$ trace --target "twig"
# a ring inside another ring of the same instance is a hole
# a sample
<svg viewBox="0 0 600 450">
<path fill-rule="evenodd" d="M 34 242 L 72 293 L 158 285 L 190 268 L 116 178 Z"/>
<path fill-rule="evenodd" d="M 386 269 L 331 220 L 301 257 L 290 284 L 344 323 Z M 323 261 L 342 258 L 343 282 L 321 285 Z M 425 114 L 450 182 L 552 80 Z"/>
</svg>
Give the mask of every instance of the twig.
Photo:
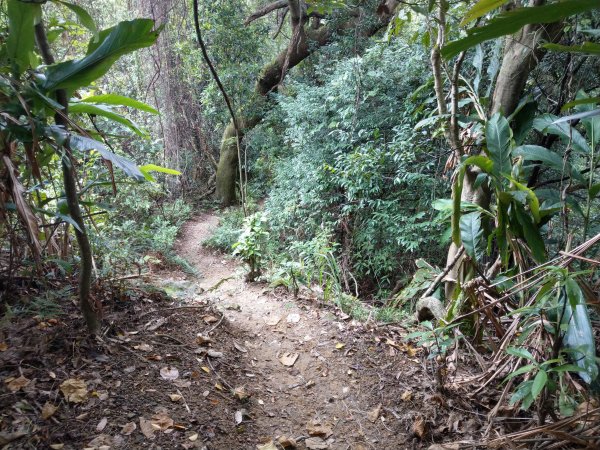
<svg viewBox="0 0 600 450">
<path fill-rule="evenodd" d="M 223 312 L 222 315 L 218 322 L 210 329 L 204 334 L 208 335 L 209 334 L 217 328 L 222 322 L 225 316 L 225 315 Z"/>
<path fill-rule="evenodd" d="M 207 308 L 209 304 L 204 304 L 206 305 L 197 305 L 183 306 L 166 308 L 153 310 L 145 312 L 138 316 L 139 320 L 140 319 L 146 316 L 154 313 L 158 313 L 168 311 L 178 310 L 185 309 L 200 309 Z"/>
<path fill-rule="evenodd" d="M 424 298 L 428 296 L 436 289 L 438 285 L 443 279 L 452 269 L 457 262 L 464 253 L 465 249 L 462 245 L 455 255 L 453 259 L 442 272 L 438 275 L 434 281 L 420 298 Z"/>
</svg>

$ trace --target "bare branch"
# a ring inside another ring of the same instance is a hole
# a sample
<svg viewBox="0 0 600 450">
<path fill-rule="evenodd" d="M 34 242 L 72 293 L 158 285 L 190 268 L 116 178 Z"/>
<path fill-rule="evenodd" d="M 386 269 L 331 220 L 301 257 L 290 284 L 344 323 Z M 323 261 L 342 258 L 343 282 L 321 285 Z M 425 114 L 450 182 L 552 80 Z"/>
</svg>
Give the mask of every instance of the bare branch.
<svg viewBox="0 0 600 450">
<path fill-rule="evenodd" d="M 284 8 L 288 6 L 288 0 L 279 0 L 272 3 L 266 5 L 252 14 L 245 20 L 244 25 L 247 25 L 256 20 L 267 15 L 272 12 L 276 10 Z"/>
</svg>

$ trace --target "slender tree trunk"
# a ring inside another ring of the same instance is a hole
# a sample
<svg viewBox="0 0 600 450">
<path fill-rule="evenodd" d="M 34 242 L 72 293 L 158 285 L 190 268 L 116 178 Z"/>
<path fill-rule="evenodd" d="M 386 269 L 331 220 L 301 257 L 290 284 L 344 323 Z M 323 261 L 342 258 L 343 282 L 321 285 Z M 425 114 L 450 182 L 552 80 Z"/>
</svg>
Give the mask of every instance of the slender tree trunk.
<svg viewBox="0 0 600 450">
<path fill-rule="evenodd" d="M 69 146 L 64 146 L 65 153 L 61 159 L 64 188 L 69 214 L 78 227 L 74 229 L 80 252 L 79 297 L 81 310 L 89 331 L 91 335 L 96 335 L 100 328 L 101 319 L 100 312 L 90 301 L 92 268 L 92 251 L 79 203 L 75 171 Z M 36 41 L 46 65 L 54 64 L 54 59 L 52 55 L 42 23 L 41 22 L 35 26 Z M 65 109 L 56 112 L 55 117 L 56 124 L 68 130 L 68 100 L 65 90 L 60 89 L 56 91 L 56 99 Z"/>
</svg>

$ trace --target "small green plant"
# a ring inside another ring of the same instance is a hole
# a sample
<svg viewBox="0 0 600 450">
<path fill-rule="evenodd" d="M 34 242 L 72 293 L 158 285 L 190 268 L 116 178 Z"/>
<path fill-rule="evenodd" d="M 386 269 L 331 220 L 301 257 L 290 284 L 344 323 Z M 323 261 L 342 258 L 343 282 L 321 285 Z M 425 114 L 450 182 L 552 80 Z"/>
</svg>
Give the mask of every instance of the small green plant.
<svg viewBox="0 0 600 450">
<path fill-rule="evenodd" d="M 281 264 L 279 270 L 276 272 L 270 285 L 272 287 L 285 286 L 288 290 L 291 289 L 295 297 L 298 296 L 300 285 L 306 286 L 309 284 L 309 280 L 305 271 L 302 263 L 294 261 L 286 261 Z"/>
<path fill-rule="evenodd" d="M 264 254 L 265 253 L 266 239 L 269 235 L 266 229 L 267 223 L 267 217 L 264 213 L 258 212 L 244 219 L 244 227 L 238 241 L 233 245 L 234 255 L 240 256 L 249 268 L 249 272 L 246 276 L 246 281 L 254 281 L 262 274 Z"/>
</svg>

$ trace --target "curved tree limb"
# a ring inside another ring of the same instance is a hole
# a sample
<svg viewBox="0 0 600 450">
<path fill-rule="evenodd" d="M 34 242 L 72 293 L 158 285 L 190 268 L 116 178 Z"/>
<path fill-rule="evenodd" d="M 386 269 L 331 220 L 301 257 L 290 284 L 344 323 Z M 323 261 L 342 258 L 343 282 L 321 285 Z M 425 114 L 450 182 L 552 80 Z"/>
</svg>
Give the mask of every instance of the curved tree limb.
<svg viewBox="0 0 600 450">
<path fill-rule="evenodd" d="M 244 25 L 248 25 L 252 22 L 262 17 L 263 17 L 276 10 L 284 8 L 288 6 L 288 0 L 279 0 L 272 3 L 266 5 L 252 14 L 245 20 Z"/>
</svg>

